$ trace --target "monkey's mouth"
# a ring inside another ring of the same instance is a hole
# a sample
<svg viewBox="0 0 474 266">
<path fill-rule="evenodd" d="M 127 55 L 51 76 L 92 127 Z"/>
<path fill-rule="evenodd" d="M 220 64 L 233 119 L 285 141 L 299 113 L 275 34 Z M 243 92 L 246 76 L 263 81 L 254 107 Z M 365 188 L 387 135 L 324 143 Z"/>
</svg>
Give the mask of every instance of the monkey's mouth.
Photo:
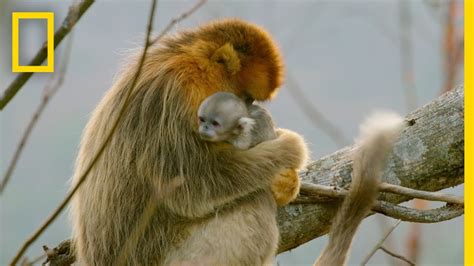
<svg viewBox="0 0 474 266">
<path fill-rule="evenodd" d="M 212 141 L 210 142 L 218 141 L 217 137 L 213 135 L 203 134 L 201 134 L 203 133 L 199 134 L 200 138 L 206 141 Z"/>
</svg>

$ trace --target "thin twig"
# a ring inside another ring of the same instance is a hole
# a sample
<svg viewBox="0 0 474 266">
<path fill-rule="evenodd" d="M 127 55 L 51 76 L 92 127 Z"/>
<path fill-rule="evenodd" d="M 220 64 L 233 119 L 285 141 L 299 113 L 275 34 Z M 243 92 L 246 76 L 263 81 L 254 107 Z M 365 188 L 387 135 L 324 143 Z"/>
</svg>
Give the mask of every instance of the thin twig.
<svg viewBox="0 0 474 266">
<path fill-rule="evenodd" d="M 401 220 L 398 220 L 385 234 L 382 238 L 374 247 L 370 252 L 364 259 L 361 263 L 360 265 L 364 266 L 382 245 L 383 243 L 393 231 L 401 222 Z"/>
<path fill-rule="evenodd" d="M 448 203 L 446 206 L 439 208 L 427 210 L 419 210 L 405 207 L 383 201 L 377 201 L 372 209 L 373 211 L 393 218 L 408 222 L 425 223 L 434 223 L 449 220 L 462 215 L 464 212 L 463 204 L 452 204 Z M 296 200 L 291 203 L 294 204 L 309 204 L 333 201 L 334 198 L 341 199 L 347 195 L 348 191 L 343 189 L 303 182 L 300 189 L 300 194 Z"/>
<path fill-rule="evenodd" d="M 305 115 L 311 120 L 312 124 L 319 128 L 324 132 L 338 145 L 343 146 L 349 143 L 348 139 L 344 136 L 341 130 L 336 126 L 319 111 L 308 99 L 299 85 L 293 77 L 288 73 L 287 76 L 287 86 L 290 91 L 291 96 L 299 103 L 298 105 L 302 110 Z"/>
<path fill-rule="evenodd" d="M 383 251 L 389 255 L 396 258 L 401 260 L 405 262 L 410 265 L 414 266 L 416 264 L 405 257 L 401 255 L 395 253 L 382 246 L 381 245 L 379 249 Z"/>
<path fill-rule="evenodd" d="M 69 11 L 67 16 L 63 21 L 61 27 L 55 32 L 54 37 L 54 47 L 56 48 L 61 42 L 64 38 L 73 28 L 76 23 L 94 2 L 94 0 L 81 0 L 69 6 Z M 32 72 L 23 72 L 17 76 L 4 92 L 2 97 L 0 99 L 0 112 L 10 102 L 17 93 L 29 79 L 33 74 Z M 36 54 L 34 58 L 30 61 L 28 65 L 41 65 L 47 56 L 47 44 L 45 43 Z"/>
<path fill-rule="evenodd" d="M 23 150 L 34 128 L 43 112 L 51 99 L 62 85 L 64 80 L 71 52 L 72 40 L 72 35 L 71 35 L 66 46 L 64 54 L 64 58 L 61 63 L 59 71 L 57 75 L 52 76 L 48 82 L 43 90 L 42 100 L 30 120 L 18 144 L 11 161 L 9 165 L 5 174 L 0 183 L 0 196 L 4 191 L 8 183 L 19 160 Z"/>
<path fill-rule="evenodd" d="M 464 206 L 460 205 L 446 204 L 448 205 L 439 208 L 424 210 L 419 210 L 402 206 L 387 202 L 383 201 L 377 201 L 372 209 L 372 210 L 376 212 L 390 217 L 395 219 L 399 219 L 405 222 L 418 223 L 436 223 L 452 219 L 460 216 L 464 214 Z"/>
<path fill-rule="evenodd" d="M 199 0 L 193 7 L 179 16 L 175 18 L 173 18 L 170 22 L 160 34 L 156 37 L 151 40 L 151 45 L 155 44 L 158 40 L 159 40 L 169 31 L 174 27 L 174 25 L 185 19 L 191 15 L 196 11 L 203 5 L 205 4 L 207 0 Z"/>
<path fill-rule="evenodd" d="M 458 196 L 437 192 L 433 192 L 423 191 L 391 184 L 385 183 L 380 183 L 380 192 L 387 192 L 399 194 L 407 196 L 411 198 L 418 198 L 427 200 L 444 202 L 454 204 L 464 205 L 464 199 Z M 321 197 L 321 196 L 333 198 L 342 198 L 347 194 L 347 190 L 342 189 L 334 187 L 302 182 L 300 190 L 300 194 L 307 196 Z"/>
<path fill-rule="evenodd" d="M 40 261 L 44 260 L 47 256 L 46 254 L 43 254 L 35 258 L 30 261 L 29 261 L 27 257 L 23 257 L 23 259 L 20 264 L 22 266 L 32 266 L 37 265 Z"/>
</svg>

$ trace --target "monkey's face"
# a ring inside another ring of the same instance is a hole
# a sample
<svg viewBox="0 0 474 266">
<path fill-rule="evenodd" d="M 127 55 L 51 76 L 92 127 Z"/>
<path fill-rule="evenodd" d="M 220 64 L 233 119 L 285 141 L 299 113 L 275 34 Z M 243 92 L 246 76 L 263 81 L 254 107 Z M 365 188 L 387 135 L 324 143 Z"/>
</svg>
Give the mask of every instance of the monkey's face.
<svg viewBox="0 0 474 266">
<path fill-rule="evenodd" d="M 203 140 L 215 142 L 225 140 L 222 138 L 222 134 L 218 134 L 222 131 L 222 126 L 217 120 L 213 119 L 209 119 L 202 116 L 200 116 L 199 119 L 199 134 L 200 136 Z"/>
<path fill-rule="evenodd" d="M 225 109 L 218 105 L 213 105 L 209 103 L 202 106 L 204 107 L 200 109 L 198 113 L 199 135 L 200 138 L 206 141 L 216 142 L 229 140 L 230 138 L 238 133 L 239 125 L 238 121 L 241 116 L 241 112 L 237 109 L 231 105 L 226 105 Z"/>
<path fill-rule="evenodd" d="M 232 137 L 234 133 L 234 129 L 238 127 L 237 123 L 228 117 L 224 118 L 219 116 L 208 116 L 201 114 L 198 119 L 199 127 L 199 135 L 203 140 L 207 141 L 216 142 L 225 141 Z"/>
<path fill-rule="evenodd" d="M 233 136 L 239 133 L 239 119 L 242 117 L 247 116 L 247 108 L 243 100 L 238 97 L 234 94 L 226 92 L 218 92 L 205 99 L 201 104 L 198 110 L 199 135 L 203 140 L 216 142 L 229 140 Z"/>
</svg>

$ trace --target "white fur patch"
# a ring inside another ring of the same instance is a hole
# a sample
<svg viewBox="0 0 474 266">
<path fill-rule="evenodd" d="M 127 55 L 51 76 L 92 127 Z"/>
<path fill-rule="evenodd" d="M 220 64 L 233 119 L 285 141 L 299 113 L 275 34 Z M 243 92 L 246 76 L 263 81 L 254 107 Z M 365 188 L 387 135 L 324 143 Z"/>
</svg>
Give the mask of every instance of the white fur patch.
<svg viewBox="0 0 474 266">
<path fill-rule="evenodd" d="M 254 127 L 255 123 L 256 123 L 254 119 L 247 117 L 243 117 L 239 119 L 238 123 L 239 125 L 242 129 L 241 133 L 236 137 L 232 144 L 237 148 L 240 149 L 248 149 L 250 146 L 252 142 L 252 137 L 251 132 Z"/>
<path fill-rule="evenodd" d="M 249 135 L 251 131 L 256 123 L 254 119 L 247 117 L 243 117 L 239 119 L 239 124 L 242 128 L 242 134 Z"/>
</svg>

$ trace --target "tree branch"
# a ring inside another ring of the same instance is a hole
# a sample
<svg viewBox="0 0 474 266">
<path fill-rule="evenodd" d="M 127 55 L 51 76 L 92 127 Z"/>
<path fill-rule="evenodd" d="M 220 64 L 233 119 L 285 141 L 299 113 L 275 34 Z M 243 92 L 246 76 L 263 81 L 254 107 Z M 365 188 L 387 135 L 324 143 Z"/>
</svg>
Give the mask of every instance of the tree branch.
<svg viewBox="0 0 474 266">
<path fill-rule="evenodd" d="M 4 176 L 0 182 L 0 195 L 3 193 L 14 171 L 19 160 L 23 150 L 32 132 L 43 112 L 46 108 L 49 102 L 62 85 L 64 81 L 65 76 L 71 52 L 72 40 L 72 34 L 71 34 L 64 53 L 64 58 L 60 66 L 58 73 L 55 73 L 48 82 L 43 90 L 43 94 L 41 102 L 33 114 L 16 148 L 11 161 Z"/>
<path fill-rule="evenodd" d="M 300 195 L 293 203 L 317 203 L 330 201 L 335 198 L 338 199 L 344 198 L 349 191 L 335 187 L 326 186 L 303 182 L 300 188 Z M 413 198 L 424 199 L 434 201 L 439 201 L 453 204 L 464 205 L 464 198 L 454 195 L 437 192 L 430 192 L 413 189 L 382 182 L 379 188 L 381 192 L 385 192 L 394 193 L 400 195 L 404 195 Z"/>
<path fill-rule="evenodd" d="M 411 198 L 423 199 L 433 201 L 440 201 L 448 203 L 459 204 L 463 205 L 465 200 L 461 197 L 454 195 L 437 192 L 430 192 L 413 189 L 400 186 L 387 183 L 380 183 L 380 190 L 384 192 L 388 192 L 408 196 Z"/>
<path fill-rule="evenodd" d="M 381 188 L 390 187 L 389 191 L 402 195 L 418 198 L 417 196 L 421 195 L 426 198 L 437 201 L 444 201 L 449 204 L 440 208 L 428 210 L 420 210 L 399 206 L 395 204 L 383 201 L 377 201 L 372 210 L 376 212 L 395 219 L 399 219 L 406 222 L 427 223 L 435 223 L 451 219 L 460 216 L 464 214 L 464 202 L 463 198 L 452 195 L 440 193 L 415 190 L 394 185 L 389 185 L 382 182 Z M 301 183 L 300 196 L 290 204 L 315 203 L 320 203 L 334 201 L 334 199 L 342 199 L 348 194 L 347 190 L 308 183 Z"/>
<path fill-rule="evenodd" d="M 464 214 L 464 206 L 458 205 L 446 204 L 448 205 L 439 208 L 427 210 L 418 210 L 382 201 L 378 201 L 374 207 L 373 210 L 384 215 L 407 222 L 422 223 L 435 223 L 444 221 L 449 220 Z"/>
<path fill-rule="evenodd" d="M 188 10 L 177 17 L 172 19 L 170 22 L 160 34 L 152 39 L 150 45 L 154 44 L 159 40 L 169 31 L 174 27 L 174 25 L 185 19 L 191 15 L 196 11 L 203 5 L 205 4 L 207 0 L 199 0 L 197 3 Z"/>
<path fill-rule="evenodd" d="M 388 160 L 387 166 L 382 177 L 383 182 L 400 185 L 404 187 L 427 191 L 435 191 L 462 184 L 464 179 L 464 88 L 460 86 L 408 115 L 406 119 L 410 125 L 402 133 L 401 137 L 395 144 L 394 149 Z M 279 209 L 278 220 L 281 238 L 279 252 L 287 251 L 311 240 L 327 233 L 332 219 L 337 209 L 338 201 L 327 197 L 320 197 L 321 202 L 317 204 L 293 204 Z M 352 168 L 351 156 L 353 147 L 346 147 L 333 154 L 312 162 L 300 175 L 303 181 L 317 185 L 336 187 L 335 193 L 345 188 L 350 184 Z M 449 206 L 426 213 L 408 213 L 417 217 L 425 217 L 426 222 L 442 216 L 447 218 L 462 214 L 460 210 Z M 412 199 L 407 196 L 388 193 L 382 193 L 380 200 L 395 204 Z M 405 213 L 403 207 L 383 203 L 380 208 L 396 208 L 397 212 Z M 304 189 L 300 198 L 308 200 L 303 193 Z"/>
<path fill-rule="evenodd" d="M 379 249 L 383 251 L 387 254 L 393 257 L 403 261 L 412 266 L 416 265 L 415 264 L 415 263 L 403 256 L 395 253 L 389 250 L 383 246 L 382 245 Z"/>
<path fill-rule="evenodd" d="M 363 266 L 367 264 L 367 263 L 370 259 L 383 244 L 384 242 L 393 231 L 401 222 L 401 220 L 398 220 L 394 225 L 390 227 L 384 235 L 369 253 L 363 260 L 361 263 L 361 266 Z"/>
<path fill-rule="evenodd" d="M 70 6 L 68 14 L 62 23 L 61 27 L 55 32 L 54 37 L 54 49 L 58 46 L 64 38 L 73 28 L 76 23 L 94 2 L 94 0 L 80 0 Z M 2 97 L 0 99 L 0 112 L 6 106 L 29 79 L 33 74 L 33 72 L 23 72 L 17 76 L 4 92 Z M 42 47 L 36 54 L 34 58 L 30 61 L 28 65 L 41 65 L 47 56 L 47 43 L 44 43 Z"/>
</svg>

